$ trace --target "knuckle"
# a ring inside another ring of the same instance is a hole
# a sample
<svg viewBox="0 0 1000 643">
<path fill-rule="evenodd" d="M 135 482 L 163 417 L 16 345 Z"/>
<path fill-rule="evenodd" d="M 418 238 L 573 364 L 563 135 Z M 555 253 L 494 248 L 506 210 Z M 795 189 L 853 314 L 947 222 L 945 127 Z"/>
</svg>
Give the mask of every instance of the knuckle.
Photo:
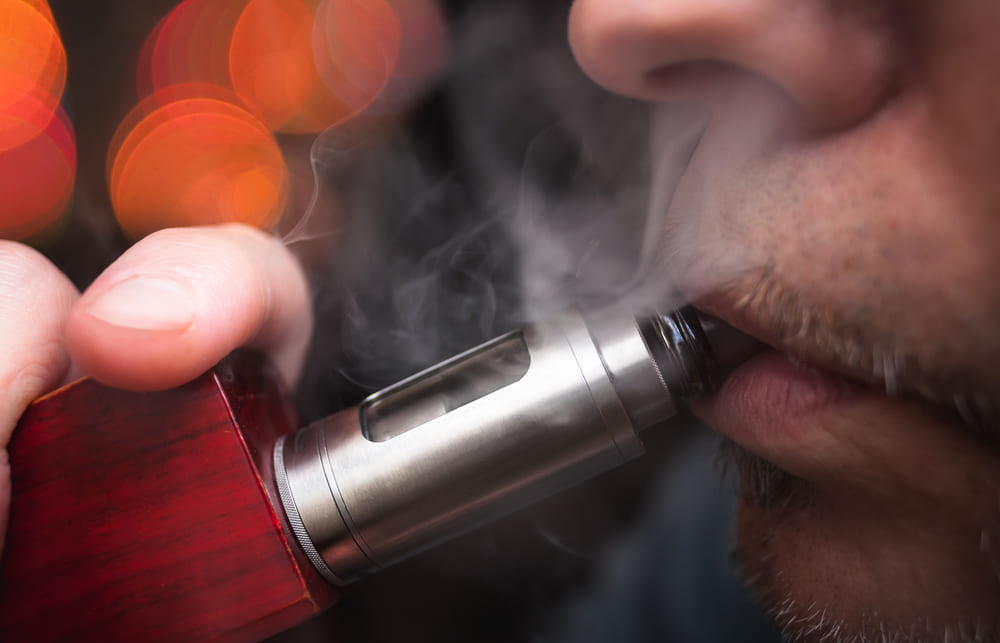
<svg viewBox="0 0 1000 643">
<path fill-rule="evenodd" d="M 64 276 L 38 251 L 19 243 L 0 240 L 0 350 L 5 356 L 0 363 L 0 405 L 18 409 L 35 397 L 54 385 L 65 366 L 65 358 L 62 346 L 62 324 L 75 291 Z"/>
</svg>

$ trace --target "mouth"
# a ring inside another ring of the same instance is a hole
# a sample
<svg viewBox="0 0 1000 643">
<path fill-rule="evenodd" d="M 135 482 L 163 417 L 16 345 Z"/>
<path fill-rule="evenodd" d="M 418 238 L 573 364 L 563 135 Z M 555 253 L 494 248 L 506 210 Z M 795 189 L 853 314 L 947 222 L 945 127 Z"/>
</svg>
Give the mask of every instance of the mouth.
<svg viewBox="0 0 1000 643">
<path fill-rule="evenodd" d="M 980 443 L 997 444 L 997 424 L 991 421 L 988 404 L 981 407 L 962 403 L 966 397 L 915 383 L 929 381 L 901 368 L 907 361 L 879 359 L 878 352 L 854 339 L 834 341 L 838 325 L 802 325 L 811 332 L 786 333 L 766 315 L 753 315 L 758 311 L 733 305 L 730 298 L 701 299 L 695 305 L 771 347 L 732 371 L 712 398 L 692 403 L 693 411 L 727 439 L 721 455 L 724 463 L 734 465 L 741 478 L 743 495 L 765 508 L 810 501 L 808 475 L 797 468 L 800 453 L 825 442 L 823 434 L 845 416 L 861 420 L 877 432 L 878 424 L 905 407 L 915 411 L 964 441 L 971 437 Z M 781 454 L 790 450 L 797 452 L 789 467 Z M 881 409 L 870 418 L 857 413 L 861 409 Z M 843 352 L 830 348 L 848 346 Z M 866 354 L 867 360 L 851 358 Z"/>
<path fill-rule="evenodd" d="M 810 313 L 795 298 L 786 296 L 788 305 L 784 308 L 745 304 L 753 297 L 734 298 L 729 291 L 696 299 L 697 306 L 773 349 L 741 366 L 730 377 L 720 393 L 725 398 L 735 395 L 756 399 L 787 418 L 799 416 L 858 395 L 906 400 L 920 404 L 929 411 L 961 424 L 976 437 L 995 441 L 1000 433 L 1000 420 L 990 396 L 977 392 L 963 383 L 965 379 L 943 369 L 928 369 L 921 358 L 888 340 L 879 340 L 871 328 L 841 321 L 837 313 L 829 311 Z"/>
<path fill-rule="evenodd" d="M 770 513 L 809 506 L 815 497 L 807 476 L 787 465 L 782 458 L 771 459 L 773 445 L 783 445 L 777 448 L 807 451 L 815 441 L 815 433 L 823 431 L 824 416 L 837 415 L 838 408 L 868 398 L 890 400 L 883 387 L 817 366 L 774 347 L 775 342 L 765 342 L 764 332 L 752 335 L 771 347 L 742 364 L 730 373 L 713 397 L 692 402 L 692 410 L 723 437 L 718 457 L 723 467 L 730 468 L 739 476 L 741 497 L 746 501 Z M 728 323 L 733 323 L 713 310 L 714 314 Z"/>
<path fill-rule="evenodd" d="M 811 338 L 809 333 L 799 332 L 792 336 L 754 316 L 745 309 L 732 305 L 725 299 L 701 299 L 696 306 L 766 345 L 768 349 L 741 365 L 729 375 L 717 395 L 723 403 L 755 403 L 754 415 L 766 419 L 773 416 L 788 418 L 802 417 L 859 395 L 873 395 L 896 396 L 900 394 L 895 363 L 889 364 L 873 357 L 871 362 L 882 362 L 882 368 L 876 368 L 873 363 L 863 364 L 856 360 L 839 359 L 828 347 L 834 342 L 823 341 L 818 332 Z M 867 353 L 874 356 L 877 352 L 868 348 Z"/>
<path fill-rule="evenodd" d="M 793 419 L 804 419 L 834 405 L 846 402 L 864 395 L 878 396 L 885 394 L 877 388 L 855 379 L 851 379 L 802 361 L 778 350 L 764 352 L 742 365 L 728 377 L 718 394 L 715 403 L 739 405 L 738 411 L 760 423 L 776 424 Z"/>
<path fill-rule="evenodd" d="M 830 587 L 839 601 L 842 588 L 862 592 L 872 569 L 888 574 L 909 567 L 898 562 L 927 546 L 919 560 L 942 560 L 963 551 L 965 541 L 995 520 L 995 450 L 985 451 L 972 441 L 954 409 L 920 396 L 884 377 L 824 351 L 821 335 L 788 338 L 765 327 L 768 319 L 718 300 L 698 307 L 773 347 L 732 371 L 715 397 L 692 404 L 694 411 L 724 438 L 719 456 L 722 465 L 738 476 L 740 497 L 736 554 L 747 582 L 764 603 L 775 605 L 792 597 L 823 601 Z M 922 540 L 943 523 L 960 535 L 954 540 Z M 978 498 L 989 498 L 993 507 L 978 504 Z M 903 589 L 901 605 L 910 599 Z"/>
</svg>

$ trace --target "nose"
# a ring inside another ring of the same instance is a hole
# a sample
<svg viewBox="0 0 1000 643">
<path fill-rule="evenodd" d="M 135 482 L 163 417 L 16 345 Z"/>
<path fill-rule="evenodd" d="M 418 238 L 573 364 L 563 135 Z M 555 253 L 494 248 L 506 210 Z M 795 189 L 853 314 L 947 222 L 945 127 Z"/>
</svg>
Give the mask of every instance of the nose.
<svg viewBox="0 0 1000 643">
<path fill-rule="evenodd" d="M 652 100 L 676 100 L 666 72 L 689 63 L 722 63 L 755 74 L 776 85 L 796 103 L 816 126 L 842 127 L 869 115 L 891 89 L 893 45 L 882 0 L 839 1 L 835 0 L 575 0 L 570 18 L 570 41 L 580 66 L 598 83 L 617 93 Z"/>
</svg>

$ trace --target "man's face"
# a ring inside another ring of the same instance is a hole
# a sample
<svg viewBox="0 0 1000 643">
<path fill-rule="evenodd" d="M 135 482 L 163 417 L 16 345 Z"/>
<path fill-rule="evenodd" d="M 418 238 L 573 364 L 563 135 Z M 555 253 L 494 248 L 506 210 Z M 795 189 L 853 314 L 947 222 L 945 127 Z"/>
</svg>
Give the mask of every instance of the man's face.
<svg viewBox="0 0 1000 643">
<path fill-rule="evenodd" d="M 754 360 L 732 375 L 717 398 L 697 409 L 712 426 L 733 440 L 745 481 L 738 547 L 747 578 L 792 638 L 807 640 L 997 640 L 1000 634 L 1000 247 L 1000 3 L 990 0 L 912 0 L 576 0 L 570 24 L 571 43 L 582 67 L 608 89 L 662 103 L 700 103 L 712 117 L 664 217 L 660 254 L 681 291 L 705 308 L 774 346 L 778 352 Z"/>
</svg>

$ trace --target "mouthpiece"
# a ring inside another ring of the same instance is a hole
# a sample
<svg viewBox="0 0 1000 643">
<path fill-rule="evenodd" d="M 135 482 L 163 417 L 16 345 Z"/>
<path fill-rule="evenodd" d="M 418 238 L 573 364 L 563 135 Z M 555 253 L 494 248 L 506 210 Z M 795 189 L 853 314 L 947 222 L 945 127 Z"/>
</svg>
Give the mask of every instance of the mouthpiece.
<svg viewBox="0 0 1000 643">
<path fill-rule="evenodd" d="M 721 322 L 687 307 L 671 313 L 636 316 L 614 309 L 585 314 L 574 310 L 496 338 L 369 396 L 360 406 L 340 412 L 279 441 L 274 450 L 275 481 L 289 522 L 306 555 L 329 582 L 343 585 L 643 454 L 639 432 L 674 417 L 682 400 L 712 393 L 730 369 L 760 349 L 756 342 Z"/>
</svg>

